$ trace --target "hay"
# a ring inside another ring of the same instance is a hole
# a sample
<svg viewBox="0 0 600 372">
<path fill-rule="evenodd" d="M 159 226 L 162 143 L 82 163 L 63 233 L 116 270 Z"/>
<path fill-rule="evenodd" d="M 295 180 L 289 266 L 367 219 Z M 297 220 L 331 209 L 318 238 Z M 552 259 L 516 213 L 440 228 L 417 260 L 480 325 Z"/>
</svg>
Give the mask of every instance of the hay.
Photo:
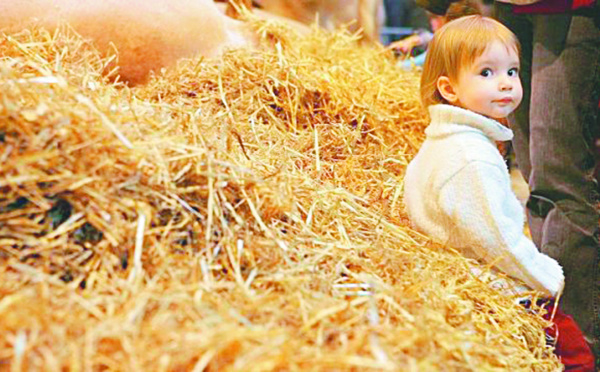
<svg viewBox="0 0 600 372">
<path fill-rule="evenodd" d="M 352 36 L 315 31 L 302 39 L 279 25 L 256 22 L 266 47 L 259 51 L 230 51 L 221 62 L 193 59 L 155 77 L 147 86 L 131 89 L 104 78 L 109 61 L 65 27 L 52 33 L 39 29 L 2 37 L 0 48 L 0 366 L 13 370 L 357 370 L 555 370 L 561 367 L 544 340 L 544 319 L 528 312 L 469 272 L 475 263 L 446 248 L 434 245 L 409 228 L 401 203 L 402 174 L 423 138 L 424 119 L 420 114 L 416 91 L 418 75 L 398 70 L 383 49 L 357 47 Z"/>
</svg>

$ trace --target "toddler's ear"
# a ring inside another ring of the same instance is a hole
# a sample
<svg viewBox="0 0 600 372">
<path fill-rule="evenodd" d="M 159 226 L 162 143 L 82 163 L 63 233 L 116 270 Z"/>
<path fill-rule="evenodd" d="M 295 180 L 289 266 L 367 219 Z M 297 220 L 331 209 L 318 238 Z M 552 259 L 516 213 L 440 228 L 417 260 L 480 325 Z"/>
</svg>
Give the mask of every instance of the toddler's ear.
<svg viewBox="0 0 600 372">
<path fill-rule="evenodd" d="M 437 81 L 437 88 L 442 97 L 448 102 L 452 104 L 456 103 L 458 100 L 458 98 L 454 88 L 450 80 L 447 76 L 440 76 Z"/>
</svg>

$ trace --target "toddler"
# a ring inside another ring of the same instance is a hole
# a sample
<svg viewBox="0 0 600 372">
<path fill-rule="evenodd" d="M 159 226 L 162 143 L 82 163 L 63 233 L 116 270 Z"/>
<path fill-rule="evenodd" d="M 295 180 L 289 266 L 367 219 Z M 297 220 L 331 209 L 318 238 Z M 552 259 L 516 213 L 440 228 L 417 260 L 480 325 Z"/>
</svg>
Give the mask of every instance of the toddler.
<svg viewBox="0 0 600 372">
<path fill-rule="evenodd" d="M 489 264 L 511 277 L 521 280 L 527 286 L 514 291 L 537 290 L 550 300 L 556 298 L 564 288 L 564 278 L 561 266 L 553 259 L 539 251 L 534 244 L 524 233 L 524 210 L 512 190 L 508 170 L 495 142 L 512 140 L 512 131 L 500 123 L 520 104 L 523 94 L 519 74 L 519 44 L 514 34 L 495 20 L 474 14 L 449 22 L 436 32 L 430 44 L 421 79 L 421 101 L 428 110 L 431 122 L 426 130 L 426 140 L 406 171 L 404 196 L 409 216 L 416 228 L 437 241 L 452 246 L 467 256 Z M 558 337 L 555 352 L 568 369 L 593 370 L 593 357 L 578 327 L 570 317 L 558 311 L 553 320 L 557 330 L 548 330 Z"/>
</svg>

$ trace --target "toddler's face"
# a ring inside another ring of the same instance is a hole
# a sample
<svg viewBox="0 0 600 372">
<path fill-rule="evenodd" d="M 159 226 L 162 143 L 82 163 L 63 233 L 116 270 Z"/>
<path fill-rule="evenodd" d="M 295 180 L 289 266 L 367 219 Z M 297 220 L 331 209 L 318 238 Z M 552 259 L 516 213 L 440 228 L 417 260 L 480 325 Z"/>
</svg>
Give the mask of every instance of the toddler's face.
<svg viewBox="0 0 600 372">
<path fill-rule="evenodd" d="M 497 41 L 491 44 L 471 65 L 461 70 L 457 81 L 452 84 L 457 98 L 453 104 L 494 119 L 504 118 L 517 108 L 522 98 L 522 87 L 518 73 L 519 65 L 519 58 L 516 51 Z"/>
</svg>

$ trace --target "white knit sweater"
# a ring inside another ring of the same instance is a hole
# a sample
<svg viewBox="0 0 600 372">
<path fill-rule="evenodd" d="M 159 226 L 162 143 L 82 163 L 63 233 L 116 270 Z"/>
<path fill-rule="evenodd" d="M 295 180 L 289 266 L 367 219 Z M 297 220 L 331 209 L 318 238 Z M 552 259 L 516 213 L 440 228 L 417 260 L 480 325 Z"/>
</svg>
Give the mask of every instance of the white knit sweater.
<svg viewBox="0 0 600 372">
<path fill-rule="evenodd" d="M 418 153 L 408 166 L 404 182 L 404 198 L 409 216 L 416 228 L 426 234 L 434 240 L 458 249 L 466 256 L 480 260 L 488 264 L 493 263 L 496 268 L 508 275 L 521 280 L 531 288 L 554 297 L 562 290 L 564 283 L 562 268 L 555 260 L 540 252 L 523 231 L 524 223 L 524 213 L 521 205 L 511 189 L 510 177 L 504 161 L 494 142 L 512 140 L 512 131 L 496 121 L 470 111 L 453 106 L 440 104 L 429 107 L 431 122 L 426 131 L 426 139 Z"/>
</svg>

